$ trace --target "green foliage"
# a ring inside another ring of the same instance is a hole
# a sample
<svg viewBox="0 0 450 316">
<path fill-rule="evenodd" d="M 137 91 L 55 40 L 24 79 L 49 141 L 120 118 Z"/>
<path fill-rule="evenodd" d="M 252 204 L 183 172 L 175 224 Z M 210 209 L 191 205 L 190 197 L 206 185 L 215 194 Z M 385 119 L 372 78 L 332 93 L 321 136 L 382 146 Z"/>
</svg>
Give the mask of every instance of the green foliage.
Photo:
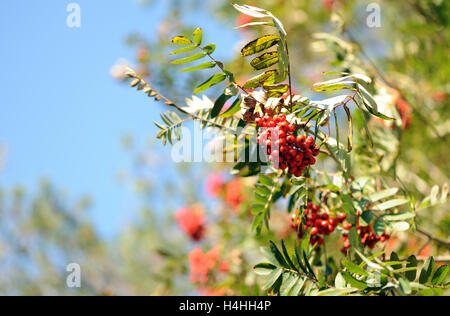
<svg viewBox="0 0 450 316">
<path fill-rule="evenodd" d="M 188 45 L 172 54 L 188 52 L 197 47 L 202 52 L 176 60 L 174 64 L 187 63 L 207 57 L 212 61 L 182 70 L 186 72 L 218 67 L 220 71 L 198 86 L 193 93 L 200 93 L 228 79 L 228 85 L 210 108 L 194 112 L 205 126 L 214 126 L 223 131 L 229 126 L 255 129 L 255 118 L 267 112 L 286 115 L 287 121 L 296 127 L 296 134 L 312 135 L 321 150 L 322 168 L 309 167 L 302 178 L 295 178 L 283 172 L 274 173 L 269 164 L 241 161 L 234 166 L 230 173 L 244 177 L 259 176 L 254 187 L 254 202 L 249 208 L 254 217 L 252 227 L 258 237 L 263 239 L 262 228 L 267 226 L 267 235 L 272 233 L 270 224 L 272 211 L 279 199 L 288 199 L 287 210 L 304 223 L 306 218 L 304 205 L 309 202 L 318 203 L 330 216 L 343 211 L 352 227 L 347 231 L 337 231 L 347 237 L 351 247 L 347 256 L 338 267 L 333 257 L 327 259 L 326 246 L 310 245 L 310 232 L 304 232 L 301 242 L 290 254 L 283 240 L 280 250 L 273 242 L 262 251 L 267 261 L 255 266 L 254 272 L 265 277 L 262 288 L 272 294 L 285 295 L 441 295 L 449 267 L 444 265 L 437 269 L 433 257 L 428 258 L 423 267 L 417 257 L 401 249 L 408 259 L 402 260 L 396 252 L 391 253 L 389 261 L 384 258 L 384 253 L 373 255 L 360 236 L 361 226 L 369 226 L 378 237 L 407 231 L 420 225 L 426 217 L 417 212 L 447 203 L 448 185 L 435 186 L 424 195 L 422 177 L 432 182 L 426 169 L 419 174 L 408 174 L 402 151 L 413 150 L 411 144 L 406 150 L 402 146 L 405 124 L 409 120 L 399 107 L 399 101 L 409 97 L 407 89 L 416 83 L 397 77 L 399 82 L 405 81 L 400 89 L 384 75 L 354 41 L 347 25 L 339 14 L 333 14 L 333 21 L 337 26 L 333 34 L 317 33 L 313 36 L 318 47 L 327 47 L 333 54 L 331 66 L 340 70 L 323 73 L 337 78 L 314 84 L 312 91 L 334 95 L 320 100 L 315 100 L 293 93 L 292 78 L 298 78 L 291 69 L 291 61 L 295 56 L 289 54 L 286 27 L 269 11 L 252 6 L 234 4 L 235 9 L 244 14 L 263 21 L 251 22 L 239 27 L 261 26 L 256 39 L 242 47 L 241 57 L 251 56 L 250 65 L 255 71 L 263 71 L 239 86 L 235 81 L 236 73 L 226 70 L 222 62 L 216 61 L 211 55 L 216 48 L 213 43 L 201 48 L 202 30 L 195 29 L 192 40 L 180 36 L 173 38 L 172 43 Z M 246 70 L 241 61 L 236 63 L 240 76 Z M 224 104 L 235 96 L 231 107 L 223 113 Z M 297 40 L 289 43 L 297 48 L 306 42 Z M 446 245 L 445 241 L 425 235 L 431 240 Z M 422 192 L 417 204 L 415 196 L 419 187 Z M 261 173 L 263 166 L 268 166 L 271 173 Z M 241 109 L 242 119 L 225 120 L 239 115 Z M 425 113 L 420 122 L 427 122 L 429 116 Z M 347 133 L 346 144 L 341 141 Z M 327 237 L 326 242 L 336 243 Z M 422 97 L 420 90 L 416 98 Z M 254 89 L 258 92 L 247 92 Z"/>
<path fill-rule="evenodd" d="M 253 224 L 252 229 L 256 231 L 259 235 L 261 232 L 264 223 L 268 228 L 270 216 L 270 209 L 272 205 L 276 200 L 280 198 L 280 188 L 278 183 L 279 179 L 277 173 L 272 177 L 264 174 L 260 174 L 258 183 L 255 186 L 255 204 L 252 205 L 252 213 L 256 215 Z"/>
<path fill-rule="evenodd" d="M 173 137 L 175 137 L 178 142 L 181 138 L 181 125 L 183 121 L 175 112 L 168 112 L 167 114 L 163 113 L 161 114 L 161 118 L 166 125 L 165 126 L 156 122 L 155 121 L 155 125 L 160 129 L 157 134 L 157 138 L 162 140 L 164 146 L 168 140 L 170 144 L 173 144 Z"/>
</svg>

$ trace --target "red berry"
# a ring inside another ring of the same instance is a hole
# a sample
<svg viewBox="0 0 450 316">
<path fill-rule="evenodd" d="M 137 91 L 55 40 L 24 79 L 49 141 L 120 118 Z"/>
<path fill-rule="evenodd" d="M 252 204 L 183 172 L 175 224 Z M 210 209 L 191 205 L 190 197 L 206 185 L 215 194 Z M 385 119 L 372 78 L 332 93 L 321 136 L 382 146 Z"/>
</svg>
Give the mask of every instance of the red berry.
<svg viewBox="0 0 450 316">
<path fill-rule="evenodd" d="M 295 137 L 292 135 L 288 135 L 286 138 L 287 142 L 289 143 L 293 143 L 295 141 Z"/>
<path fill-rule="evenodd" d="M 344 221 L 346 218 L 346 213 L 342 212 L 341 211 L 338 215 L 338 219 L 341 221 Z"/>
<path fill-rule="evenodd" d="M 351 229 L 353 225 L 350 223 L 347 222 L 343 224 L 343 228 L 346 230 L 350 230 Z"/>
<path fill-rule="evenodd" d="M 311 230 L 311 235 L 313 236 L 318 234 L 319 232 L 318 228 L 317 227 L 313 227 Z"/>
</svg>

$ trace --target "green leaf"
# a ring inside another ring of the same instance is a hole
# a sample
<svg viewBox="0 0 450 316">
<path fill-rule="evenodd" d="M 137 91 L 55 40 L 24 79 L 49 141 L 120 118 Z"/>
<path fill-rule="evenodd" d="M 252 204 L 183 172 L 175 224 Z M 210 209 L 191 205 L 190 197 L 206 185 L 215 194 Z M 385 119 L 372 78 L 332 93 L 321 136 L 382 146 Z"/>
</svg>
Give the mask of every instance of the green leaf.
<svg viewBox="0 0 450 316">
<path fill-rule="evenodd" d="M 337 274 L 335 280 L 335 287 L 338 289 L 342 289 L 346 287 L 346 283 L 345 280 L 340 272 L 338 273 Z"/>
<path fill-rule="evenodd" d="M 299 278 L 295 285 L 291 291 L 291 295 L 294 296 L 298 296 L 300 293 L 302 289 L 306 282 L 306 280 L 302 278 Z"/>
<path fill-rule="evenodd" d="M 347 270 L 351 273 L 357 274 L 363 276 L 369 276 L 369 273 L 361 267 L 352 262 L 348 260 L 342 260 L 342 263 Z"/>
<path fill-rule="evenodd" d="M 264 174 L 261 174 L 259 178 L 259 182 L 263 184 L 264 185 L 271 187 L 275 184 L 274 183 L 271 177 L 268 176 Z"/>
<path fill-rule="evenodd" d="M 363 86 L 359 84 L 358 86 L 359 88 L 359 94 L 362 99 L 364 105 L 368 112 L 375 116 L 376 116 L 385 120 L 394 120 L 394 119 L 385 115 L 377 111 L 377 105 L 374 99 L 370 94 Z"/>
<path fill-rule="evenodd" d="M 269 12 L 263 9 L 258 8 L 253 6 L 248 5 L 244 5 L 232 4 L 235 9 L 244 14 L 247 15 L 257 18 L 263 18 L 270 17 Z"/>
<path fill-rule="evenodd" d="M 377 236 L 381 236 L 382 234 L 385 230 L 385 224 L 383 220 L 379 218 L 379 219 L 376 220 L 373 226 L 375 232 Z"/>
<path fill-rule="evenodd" d="M 408 213 L 402 213 L 390 215 L 384 215 L 382 216 L 383 220 L 388 221 L 402 221 L 414 218 L 416 216 L 415 213 L 410 212 Z"/>
<path fill-rule="evenodd" d="M 394 261 L 399 261 L 399 257 L 396 252 L 392 252 L 390 256 L 390 261 L 396 262 Z M 394 264 L 396 265 L 392 265 L 393 269 L 398 270 L 396 269 L 401 269 L 402 267 L 402 265 L 400 264 Z"/>
<path fill-rule="evenodd" d="M 349 195 L 343 194 L 341 194 L 341 199 L 343 203 L 342 206 L 347 216 L 347 221 L 354 225 L 356 224 L 356 213 L 355 209 L 353 205 L 352 199 Z"/>
<path fill-rule="evenodd" d="M 202 92 L 223 81 L 228 77 L 226 75 L 222 73 L 219 73 L 214 75 L 204 82 L 197 87 L 194 91 L 195 94 L 201 93 Z"/>
<path fill-rule="evenodd" d="M 214 68 L 216 65 L 216 63 L 212 62 L 207 62 L 202 64 L 201 64 L 197 66 L 180 70 L 180 72 L 188 72 L 200 70 Z"/>
<path fill-rule="evenodd" d="M 439 267 L 435 273 L 432 279 L 432 284 L 435 285 L 440 285 L 445 279 L 449 271 L 450 267 L 448 265 L 444 265 L 440 267 Z"/>
<path fill-rule="evenodd" d="M 179 54 L 191 51 L 197 48 L 197 46 L 193 45 L 192 46 L 188 46 L 171 52 L 170 55 Z"/>
<path fill-rule="evenodd" d="M 391 188 L 383 191 L 372 193 L 364 198 L 372 203 L 376 202 L 380 200 L 394 195 L 398 192 L 398 188 Z"/>
<path fill-rule="evenodd" d="M 298 280 L 299 278 L 296 274 L 285 272 L 283 275 L 283 280 L 280 291 L 280 295 L 283 296 L 287 296 L 291 290 Z"/>
<path fill-rule="evenodd" d="M 347 283 L 351 285 L 353 287 L 357 288 L 361 290 L 365 290 L 368 286 L 366 283 L 356 279 L 347 272 L 343 271 L 345 272 L 341 272 L 343 277 Z"/>
<path fill-rule="evenodd" d="M 297 242 L 294 248 L 297 261 L 298 264 L 302 271 L 306 274 L 308 274 L 308 273 L 305 266 L 302 264 L 302 260 L 298 250 L 300 245 L 297 245 Z"/>
<path fill-rule="evenodd" d="M 394 199 L 389 201 L 388 201 L 375 206 L 373 209 L 374 210 L 378 211 L 382 211 L 403 205 L 409 203 L 409 201 L 405 199 Z"/>
<path fill-rule="evenodd" d="M 258 183 L 254 186 L 256 186 L 256 193 L 257 193 L 263 196 L 269 197 L 271 193 L 271 190 L 265 186 L 259 183 Z"/>
<path fill-rule="evenodd" d="M 280 97 L 284 94 L 289 90 L 289 86 L 286 84 L 282 84 L 280 85 L 267 86 L 263 86 L 264 90 L 268 93 L 268 97 Z"/>
<path fill-rule="evenodd" d="M 181 64 L 188 63 L 204 58 L 206 55 L 206 53 L 198 53 L 188 57 L 172 61 L 171 64 Z"/>
<path fill-rule="evenodd" d="M 310 274 L 316 278 L 316 276 L 313 269 L 312 268 L 307 257 L 306 252 L 303 252 L 304 264 L 305 262 L 306 267 Z"/>
<path fill-rule="evenodd" d="M 312 90 L 318 92 L 322 92 L 340 90 L 357 90 L 353 87 L 354 83 L 355 82 L 349 81 L 348 82 L 344 82 L 331 84 L 315 86 Z"/>
<path fill-rule="evenodd" d="M 276 25 L 272 22 L 266 22 L 262 21 L 264 22 L 252 22 L 236 27 L 236 29 L 239 29 L 252 26 L 274 26 Z"/>
<path fill-rule="evenodd" d="M 220 115 L 220 117 L 225 118 L 231 117 L 232 116 L 239 111 L 240 111 L 241 107 L 241 99 L 239 96 L 233 103 L 225 112 Z"/>
<path fill-rule="evenodd" d="M 354 225 L 350 230 L 348 234 L 348 236 L 351 246 L 355 248 L 352 249 L 361 249 L 362 247 L 360 239 L 358 233 L 357 229 Z"/>
<path fill-rule="evenodd" d="M 207 45 L 203 47 L 203 50 L 209 55 L 211 55 L 216 49 L 216 45 L 214 44 L 207 44 Z"/>
<path fill-rule="evenodd" d="M 200 45 L 201 45 L 203 33 L 201 28 L 198 28 L 194 30 L 193 35 L 193 39 L 195 44 L 199 46 Z"/>
<path fill-rule="evenodd" d="M 186 44 L 192 44 L 192 41 L 186 37 L 184 36 L 175 36 L 177 37 L 173 37 L 171 41 L 172 41 L 173 44 L 181 45 Z"/>
<path fill-rule="evenodd" d="M 254 272 L 259 275 L 269 275 L 272 271 L 276 269 L 276 266 L 273 265 L 268 263 L 261 263 L 254 266 Z"/>
<path fill-rule="evenodd" d="M 264 211 L 265 209 L 265 204 L 253 204 L 251 207 L 251 213 L 255 215 L 260 213 Z"/>
<path fill-rule="evenodd" d="M 274 270 L 270 273 L 266 279 L 263 289 L 265 290 L 269 290 L 276 282 L 280 277 L 283 271 L 283 269 L 281 268 L 277 268 L 279 269 Z"/>
<path fill-rule="evenodd" d="M 252 231 L 256 231 L 256 234 L 259 235 L 261 231 L 262 225 L 264 218 L 265 215 L 264 212 L 262 212 L 255 216 L 252 226 Z"/>
<path fill-rule="evenodd" d="M 435 266 L 435 262 L 433 257 L 429 257 L 425 262 L 424 266 L 423 266 L 419 277 L 419 281 L 421 284 L 425 284 L 429 282 L 431 280 L 432 276 Z"/>
<path fill-rule="evenodd" d="M 418 262 L 415 256 L 413 255 L 411 255 L 407 260 L 408 262 L 406 266 L 408 268 L 416 268 L 418 263 Z M 413 270 L 405 272 L 405 277 L 411 282 L 415 280 L 417 275 L 417 270 Z"/>
<path fill-rule="evenodd" d="M 348 122 L 348 135 L 347 148 L 348 152 L 351 152 L 353 145 L 353 128 L 352 117 L 349 109 L 345 104 L 344 107 L 347 116 Z"/>
<path fill-rule="evenodd" d="M 301 248 L 300 249 L 302 254 L 305 253 L 307 254 L 308 252 L 309 247 L 310 243 L 311 235 L 311 231 L 312 230 L 308 229 L 301 242 L 300 245 Z"/>
<path fill-rule="evenodd" d="M 254 77 L 249 80 L 244 84 L 243 88 L 246 89 L 254 89 L 259 87 L 265 84 L 271 84 L 275 81 L 277 72 L 275 70 L 271 70 L 264 73 Z"/>
<path fill-rule="evenodd" d="M 270 248 L 266 247 L 261 247 L 260 250 L 263 255 L 271 264 L 277 266 L 275 267 L 280 267 L 281 265 L 275 257 Z"/>
<path fill-rule="evenodd" d="M 269 67 L 277 63 L 279 59 L 278 54 L 277 52 L 269 52 L 257 57 L 250 62 L 251 66 L 256 70 L 261 70 Z"/>
<path fill-rule="evenodd" d="M 283 240 L 281 241 L 282 245 L 282 250 L 285 258 L 288 264 L 292 269 L 297 270 L 297 268 L 293 263 L 285 246 L 285 244 Z"/>
<path fill-rule="evenodd" d="M 214 118 L 217 117 L 225 104 L 227 100 L 231 98 L 232 97 L 227 95 L 223 94 L 216 100 L 216 101 L 213 108 L 212 109 L 210 114 L 210 118 Z"/>
<path fill-rule="evenodd" d="M 275 258 L 280 264 L 280 265 L 285 267 L 288 268 L 288 266 L 283 256 L 277 247 L 274 242 L 270 241 L 270 249 Z"/>
<path fill-rule="evenodd" d="M 412 290 L 411 291 L 411 287 L 408 281 L 402 278 L 399 278 L 399 283 L 401 292 L 407 295 L 411 294 Z"/>
<path fill-rule="evenodd" d="M 242 56 L 249 56 L 265 50 L 275 45 L 280 41 L 280 37 L 276 35 L 267 35 L 262 37 L 261 37 L 247 44 L 241 51 Z"/>
</svg>

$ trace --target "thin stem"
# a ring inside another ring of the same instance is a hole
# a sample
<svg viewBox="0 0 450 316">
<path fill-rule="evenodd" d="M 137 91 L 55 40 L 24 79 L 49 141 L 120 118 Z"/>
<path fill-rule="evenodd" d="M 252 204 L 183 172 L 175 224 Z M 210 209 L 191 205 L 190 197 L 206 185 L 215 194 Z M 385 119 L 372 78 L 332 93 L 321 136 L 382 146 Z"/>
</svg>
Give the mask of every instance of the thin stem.
<svg viewBox="0 0 450 316">
<path fill-rule="evenodd" d="M 287 40 L 285 37 L 285 46 L 286 52 L 288 59 L 288 77 L 289 83 L 290 99 L 289 106 L 292 111 L 293 103 L 293 95 L 291 71 L 291 65 Z"/>
<path fill-rule="evenodd" d="M 215 63 L 215 64 L 222 72 L 226 73 L 226 71 L 223 66 L 223 64 L 215 59 L 211 54 L 207 53 L 203 47 L 199 46 L 197 47 L 202 50 L 211 60 L 211 61 Z M 239 85 L 235 80 L 229 80 L 234 84 L 243 92 L 248 95 L 256 101 L 261 103 L 261 102 L 257 100 L 244 89 L 243 86 Z"/>
<path fill-rule="evenodd" d="M 419 228 L 416 228 L 416 231 L 421 234 L 427 237 L 428 239 L 433 241 L 444 246 L 449 249 L 450 249 L 450 241 L 446 240 L 436 237 L 429 233 Z"/>
<path fill-rule="evenodd" d="M 166 105 L 176 108 L 179 111 L 187 115 L 188 115 L 188 118 L 184 120 L 186 121 L 192 119 L 201 121 L 222 129 L 234 131 L 235 130 L 231 128 L 219 123 L 201 117 L 195 114 L 190 113 L 179 106 L 158 91 L 157 91 L 141 76 L 135 72 L 131 75 L 136 78 L 140 80 L 144 85 L 150 88 L 154 91 L 156 92 L 158 97 L 164 100 Z"/>
</svg>

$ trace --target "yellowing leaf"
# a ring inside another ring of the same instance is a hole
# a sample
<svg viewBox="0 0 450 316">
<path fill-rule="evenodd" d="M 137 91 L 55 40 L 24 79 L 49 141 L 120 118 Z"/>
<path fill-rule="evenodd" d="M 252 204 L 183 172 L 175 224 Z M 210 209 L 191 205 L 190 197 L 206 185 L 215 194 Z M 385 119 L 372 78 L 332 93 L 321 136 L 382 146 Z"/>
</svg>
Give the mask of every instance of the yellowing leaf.
<svg viewBox="0 0 450 316">
<path fill-rule="evenodd" d="M 254 89 L 259 87 L 266 83 L 267 84 L 269 85 L 274 83 L 276 76 L 277 72 L 274 70 L 270 70 L 251 79 L 246 82 L 243 87 L 245 89 Z"/>
<path fill-rule="evenodd" d="M 257 39 L 247 44 L 241 51 L 242 56 L 249 56 L 265 50 L 275 45 L 280 41 L 280 37 L 276 35 L 268 35 Z"/>
<path fill-rule="evenodd" d="M 194 42 L 196 45 L 200 45 L 202 41 L 202 37 L 203 33 L 201 28 L 197 28 L 193 33 L 193 38 Z"/>
<path fill-rule="evenodd" d="M 278 54 L 277 52 L 268 52 L 270 53 L 265 53 L 261 56 L 257 57 L 250 62 L 251 66 L 256 70 L 259 70 L 267 68 L 277 63 L 279 59 Z"/>
<path fill-rule="evenodd" d="M 192 41 L 186 37 L 184 36 L 177 36 L 173 38 L 171 40 L 173 44 L 181 45 L 186 44 L 192 44 Z"/>
</svg>

